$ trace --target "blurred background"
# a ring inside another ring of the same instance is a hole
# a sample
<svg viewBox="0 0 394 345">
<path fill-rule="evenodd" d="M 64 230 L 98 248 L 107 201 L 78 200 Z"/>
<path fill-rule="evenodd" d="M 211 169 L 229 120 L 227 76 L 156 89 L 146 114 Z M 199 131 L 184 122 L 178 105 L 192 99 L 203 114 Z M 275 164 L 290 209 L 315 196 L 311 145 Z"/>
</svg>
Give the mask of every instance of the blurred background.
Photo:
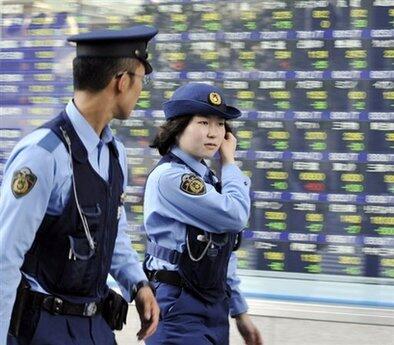
<svg viewBox="0 0 394 345">
<path fill-rule="evenodd" d="M 19 139 L 61 111 L 72 95 L 72 62 L 76 49 L 65 41 L 66 36 L 100 28 L 120 28 L 140 24 L 153 25 L 160 30 L 150 46 L 149 53 L 154 69 L 151 85 L 144 89 L 132 117 L 125 121 L 113 121 L 111 126 L 126 146 L 129 166 L 126 210 L 128 214 L 130 243 L 143 258 L 145 247 L 142 200 L 144 183 L 149 172 L 160 156 L 148 146 L 163 118 L 162 105 L 177 87 L 192 81 L 209 82 L 223 88 L 228 102 L 243 111 L 243 117 L 231 123 L 238 138 L 237 164 L 252 180 L 252 212 L 241 249 L 237 252 L 242 286 L 250 305 L 250 312 L 266 337 L 266 345 L 307 344 L 393 344 L 394 304 L 394 0 L 262 0 L 258 1 L 136 0 L 40 0 L 2 0 L 1 5 L 0 100 L 0 180 L 6 159 Z M 134 328 L 129 328 L 118 335 L 120 344 L 136 344 Z M 234 332 L 233 344 L 242 344 Z M 129 323 L 136 327 L 132 314 Z"/>
</svg>

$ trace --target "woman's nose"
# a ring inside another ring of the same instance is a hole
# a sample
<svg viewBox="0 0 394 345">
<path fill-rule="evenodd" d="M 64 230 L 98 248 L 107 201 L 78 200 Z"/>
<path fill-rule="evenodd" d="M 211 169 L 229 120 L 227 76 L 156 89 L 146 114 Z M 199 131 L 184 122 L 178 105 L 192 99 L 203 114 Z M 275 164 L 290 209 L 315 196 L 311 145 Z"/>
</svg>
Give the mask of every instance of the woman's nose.
<svg viewBox="0 0 394 345">
<path fill-rule="evenodd" d="M 218 133 L 218 128 L 214 125 L 210 125 L 209 127 L 208 136 L 211 137 L 216 137 Z"/>
</svg>

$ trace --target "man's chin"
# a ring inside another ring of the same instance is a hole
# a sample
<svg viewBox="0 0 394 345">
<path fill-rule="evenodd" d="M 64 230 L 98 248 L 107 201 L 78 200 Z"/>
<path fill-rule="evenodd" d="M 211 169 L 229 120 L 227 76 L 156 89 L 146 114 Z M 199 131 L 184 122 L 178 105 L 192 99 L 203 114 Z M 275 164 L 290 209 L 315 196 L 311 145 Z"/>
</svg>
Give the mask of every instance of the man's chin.
<svg viewBox="0 0 394 345">
<path fill-rule="evenodd" d="M 120 120 L 125 120 L 129 118 L 131 116 L 132 112 L 131 112 L 127 114 L 118 114 L 114 116 L 115 119 Z"/>
</svg>

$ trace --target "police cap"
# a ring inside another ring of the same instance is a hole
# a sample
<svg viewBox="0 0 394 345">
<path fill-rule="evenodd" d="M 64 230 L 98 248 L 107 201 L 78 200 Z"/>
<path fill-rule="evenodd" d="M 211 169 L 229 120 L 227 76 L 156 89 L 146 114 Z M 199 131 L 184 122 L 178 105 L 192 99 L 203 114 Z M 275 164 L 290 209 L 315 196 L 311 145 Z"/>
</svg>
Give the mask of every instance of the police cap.
<svg viewBox="0 0 394 345">
<path fill-rule="evenodd" d="M 67 41 L 76 43 L 77 49 L 77 57 L 112 57 L 117 58 L 128 57 L 138 59 L 145 67 L 145 74 L 148 74 L 152 72 L 152 68 L 148 61 L 147 44 L 158 32 L 156 28 L 149 26 L 142 25 L 118 30 L 107 29 L 94 31 L 72 36 L 67 39 Z"/>
<path fill-rule="evenodd" d="M 206 83 L 189 83 L 175 90 L 170 100 L 164 103 L 163 106 L 166 119 L 170 119 L 178 116 L 187 115 L 215 115 L 225 119 L 233 119 L 241 116 L 241 112 L 237 108 L 226 105 L 225 99 L 223 93 L 220 88 Z"/>
</svg>

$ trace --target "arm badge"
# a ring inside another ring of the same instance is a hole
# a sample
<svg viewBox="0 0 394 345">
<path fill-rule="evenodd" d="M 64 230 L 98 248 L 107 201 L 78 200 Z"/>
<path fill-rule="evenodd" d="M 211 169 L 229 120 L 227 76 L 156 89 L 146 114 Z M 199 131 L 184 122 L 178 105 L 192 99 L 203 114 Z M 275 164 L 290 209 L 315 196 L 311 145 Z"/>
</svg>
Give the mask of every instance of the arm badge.
<svg viewBox="0 0 394 345">
<path fill-rule="evenodd" d="M 180 186 L 181 190 L 189 194 L 194 195 L 202 195 L 206 193 L 206 189 L 204 181 L 198 176 L 194 174 L 183 174 L 181 180 L 181 184 Z"/>
<path fill-rule="evenodd" d="M 21 169 L 16 171 L 15 171 L 13 175 L 11 188 L 14 196 L 17 198 L 19 198 L 29 193 L 30 191 L 34 186 L 37 180 L 37 178 L 32 172 L 29 168 L 25 167 Z"/>
</svg>

